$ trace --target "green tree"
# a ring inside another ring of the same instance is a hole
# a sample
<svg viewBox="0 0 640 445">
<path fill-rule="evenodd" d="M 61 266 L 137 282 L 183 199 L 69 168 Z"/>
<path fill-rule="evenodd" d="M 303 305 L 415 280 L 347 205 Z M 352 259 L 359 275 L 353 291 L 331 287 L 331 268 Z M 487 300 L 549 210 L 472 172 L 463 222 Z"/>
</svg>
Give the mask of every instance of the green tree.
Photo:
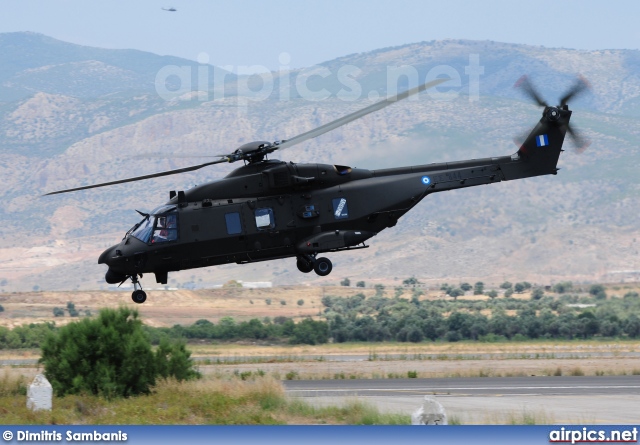
<svg viewBox="0 0 640 445">
<path fill-rule="evenodd" d="M 54 307 L 53 310 L 53 315 L 56 317 L 60 317 L 65 316 L 65 314 L 64 309 L 58 307 Z"/>
<path fill-rule="evenodd" d="M 513 290 L 512 288 L 509 288 L 505 291 L 504 296 L 506 298 L 508 298 L 512 296 L 514 291 Z"/>
<path fill-rule="evenodd" d="M 473 287 L 468 283 L 465 282 L 460 284 L 460 289 L 461 289 L 465 292 L 471 290 Z"/>
<path fill-rule="evenodd" d="M 191 366 L 187 351 L 181 346 L 171 346 L 166 343 L 157 355 L 152 352 L 150 340 L 146 335 L 136 310 L 121 307 L 117 309 L 102 309 L 96 319 L 86 318 L 60 328 L 57 333 L 49 336 L 43 344 L 40 362 L 44 365 L 45 375 L 50 382 L 56 395 L 61 396 L 86 392 L 103 396 L 108 398 L 149 393 L 158 376 L 173 376 L 177 378 L 190 378 L 196 375 Z M 178 367 L 181 371 L 178 376 L 173 373 Z M 179 363 L 188 368 L 180 368 Z"/>
<path fill-rule="evenodd" d="M 384 295 L 385 286 L 381 284 L 376 284 L 374 287 L 375 291 L 375 295 L 376 297 L 380 297 Z"/>
<path fill-rule="evenodd" d="M 595 284 L 589 287 L 589 293 L 599 300 L 603 300 L 607 297 L 604 286 L 603 286 L 599 284 Z"/>
<path fill-rule="evenodd" d="M 356 287 L 359 287 L 364 288 L 365 286 L 365 282 L 363 281 L 359 281 L 356 283 Z"/>
<path fill-rule="evenodd" d="M 299 299 L 297 302 L 298 305 L 300 306 L 304 305 L 304 301 L 303 299 Z"/>
<path fill-rule="evenodd" d="M 484 292 L 484 283 L 482 282 L 476 282 L 474 286 L 474 295 L 482 295 Z"/>
<path fill-rule="evenodd" d="M 0 307 L 0 312 L 4 312 L 4 308 L 1 304 Z"/>
<path fill-rule="evenodd" d="M 349 278 L 344 278 L 340 283 L 341 286 L 349 287 L 351 283 Z"/>
<path fill-rule="evenodd" d="M 448 290 L 447 294 L 456 300 L 457 300 L 457 297 L 464 295 L 464 293 L 461 289 L 457 288 L 453 288 Z"/>
<path fill-rule="evenodd" d="M 563 294 L 569 292 L 572 288 L 572 283 L 570 282 L 559 282 L 554 285 L 552 289 L 554 293 Z"/>
<path fill-rule="evenodd" d="M 508 281 L 504 281 L 500 286 L 500 288 L 505 289 L 511 289 L 512 287 L 512 283 Z"/>
<path fill-rule="evenodd" d="M 531 297 L 534 300 L 539 300 L 543 297 L 544 293 L 545 292 L 541 289 L 543 288 L 537 288 L 532 292 Z"/>
<path fill-rule="evenodd" d="M 498 296 L 498 292 L 496 290 L 492 290 L 488 292 L 487 293 L 486 295 L 490 297 L 492 299 L 496 298 Z"/>
<path fill-rule="evenodd" d="M 514 292 L 519 293 L 520 293 L 524 292 L 525 288 L 524 284 L 522 283 L 516 283 L 514 286 Z"/>
<path fill-rule="evenodd" d="M 410 278 L 403 280 L 403 285 L 406 286 L 414 286 L 414 288 L 417 284 L 421 284 L 420 283 L 415 277 L 410 277 Z"/>
</svg>

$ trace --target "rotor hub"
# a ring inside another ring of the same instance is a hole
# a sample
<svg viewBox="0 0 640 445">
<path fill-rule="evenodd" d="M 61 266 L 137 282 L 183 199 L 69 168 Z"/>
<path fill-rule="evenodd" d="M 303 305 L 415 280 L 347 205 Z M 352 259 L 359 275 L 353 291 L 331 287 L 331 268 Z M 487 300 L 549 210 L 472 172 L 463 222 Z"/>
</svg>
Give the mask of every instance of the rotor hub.
<svg viewBox="0 0 640 445">
<path fill-rule="evenodd" d="M 557 121 L 560 117 L 560 110 L 556 107 L 547 107 L 544 112 L 544 115 L 548 121 Z"/>
</svg>

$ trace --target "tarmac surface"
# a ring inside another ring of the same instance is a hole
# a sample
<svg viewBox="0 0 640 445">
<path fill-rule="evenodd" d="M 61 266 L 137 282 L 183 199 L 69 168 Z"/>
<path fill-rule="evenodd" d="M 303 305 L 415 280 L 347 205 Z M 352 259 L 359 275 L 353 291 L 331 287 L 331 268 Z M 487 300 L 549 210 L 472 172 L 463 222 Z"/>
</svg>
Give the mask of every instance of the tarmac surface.
<svg viewBox="0 0 640 445">
<path fill-rule="evenodd" d="M 595 377 L 524 377 L 488 378 L 420 379 L 338 380 L 295 380 L 283 382 L 289 395 L 293 397 L 299 397 L 316 406 L 334 405 L 353 400 L 359 400 L 376 406 L 380 411 L 410 414 L 420 408 L 425 396 L 434 396 L 445 408 L 450 424 L 452 420 L 464 424 L 496 424 L 523 423 L 523 419 L 530 419 L 530 423 L 545 424 L 640 424 L 640 376 L 599 376 Z"/>
</svg>

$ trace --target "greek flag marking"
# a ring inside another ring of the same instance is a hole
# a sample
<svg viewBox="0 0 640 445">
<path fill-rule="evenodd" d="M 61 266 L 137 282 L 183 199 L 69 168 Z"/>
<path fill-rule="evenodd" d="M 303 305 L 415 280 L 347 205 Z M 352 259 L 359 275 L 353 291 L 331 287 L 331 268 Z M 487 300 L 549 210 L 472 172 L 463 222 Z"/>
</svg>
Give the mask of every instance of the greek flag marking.
<svg viewBox="0 0 640 445">
<path fill-rule="evenodd" d="M 536 141 L 537 147 L 540 147 L 549 146 L 548 137 L 545 133 L 544 135 L 540 135 L 536 137 Z"/>
</svg>

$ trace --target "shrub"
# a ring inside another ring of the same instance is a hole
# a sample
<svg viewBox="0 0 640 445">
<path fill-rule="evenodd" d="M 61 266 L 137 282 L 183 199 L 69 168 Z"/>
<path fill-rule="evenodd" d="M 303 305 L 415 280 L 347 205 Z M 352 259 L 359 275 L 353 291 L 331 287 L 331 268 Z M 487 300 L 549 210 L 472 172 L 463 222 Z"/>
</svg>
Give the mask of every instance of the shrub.
<svg viewBox="0 0 640 445">
<path fill-rule="evenodd" d="M 60 328 L 57 333 L 49 336 L 43 345 L 40 363 L 44 364 L 45 374 L 57 396 L 87 392 L 109 398 L 149 393 L 157 378 L 172 376 L 179 380 L 194 378 L 198 375 L 192 368 L 190 354 L 185 348 L 183 344 L 173 345 L 165 341 L 160 343 L 157 353 L 152 352 L 150 341 L 144 332 L 137 311 L 122 307 L 118 309 L 102 309 L 96 319 L 86 318 Z"/>
<path fill-rule="evenodd" d="M 304 305 L 304 301 L 303 299 L 299 299 L 297 302 L 298 305 L 300 306 Z"/>
<path fill-rule="evenodd" d="M 60 317 L 65 316 L 65 312 L 64 309 L 58 307 L 54 307 L 53 310 L 53 315 L 56 317 Z"/>
<path fill-rule="evenodd" d="M 70 302 L 68 302 L 67 305 L 67 309 L 71 317 L 78 317 L 79 315 L 79 313 L 75 307 L 74 303 Z"/>
<path fill-rule="evenodd" d="M 356 287 L 359 287 L 364 288 L 365 286 L 365 282 L 363 281 L 359 281 L 356 283 Z"/>
<path fill-rule="evenodd" d="M 329 336 L 328 323 L 321 321 L 317 321 L 307 318 L 296 324 L 295 323 L 290 341 L 293 344 L 308 344 L 313 345 L 327 343 Z"/>
</svg>

